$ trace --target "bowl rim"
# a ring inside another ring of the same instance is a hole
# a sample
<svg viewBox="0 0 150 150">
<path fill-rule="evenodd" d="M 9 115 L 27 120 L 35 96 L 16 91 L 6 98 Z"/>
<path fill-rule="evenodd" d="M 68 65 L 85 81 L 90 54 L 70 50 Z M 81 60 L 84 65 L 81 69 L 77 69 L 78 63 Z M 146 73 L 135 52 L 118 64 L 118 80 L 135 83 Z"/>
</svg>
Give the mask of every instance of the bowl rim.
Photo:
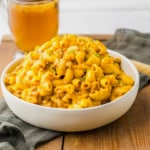
<svg viewBox="0 0 150 150">
<path fill-rule="evenodd" d="M 6 66 L 2 72 L 0 79 L 1 78 L 2 95 L 3 93 L 3 87 L 7 92 L 7 94 L 11 95 L 14 99 L 18 100 L 18 101 L 27 105 L 34 106 L 32 107 L 48 110 L 58 111 L 62 111 L 71 112 L 69 111 L 78 112 L 87 111 L 91 110 L 95 110 L 101 108 L 109 107 L 109 106 L 121 101 L 125 99 L 122 99 L 122 96 L 118 98 L 115 100 L 101 105 L 84 108 L 78 109 L 71 109 L 61 108 L 49 107 L 36 104 L 31 103 L 21 99 L 14 95 L 10 92 L 9 92 L 4 83 L 4 78 L 6 73 L 9 69 L 9 68 L 15 64 L 16 64 L 24 58 L 24 56 L 22 56 L 13 60 L 7 65 Z M 113 57 L 120 57 L 124 59 L 129 65 L 130 63 L 130 66 L 132 69 L 135 75 L 135 80 L 134 78 L 135 83 L 131 89 L 126 93 L 123 95 L 124 97 L 128 97 L 128 96 L 138 85 L 138 90 L 139 88 L 139 83 L 140 77 L 139 79 L 139 74 L 136 68 L 128 58 L 122 54 L 113 50 L 109 49 L 107 49 L 108 53 L 113 55 L 114 54 L 115 56 Z M 6 102 L 8 101 L 6 100 L 5 100 Z"/>
</svg>

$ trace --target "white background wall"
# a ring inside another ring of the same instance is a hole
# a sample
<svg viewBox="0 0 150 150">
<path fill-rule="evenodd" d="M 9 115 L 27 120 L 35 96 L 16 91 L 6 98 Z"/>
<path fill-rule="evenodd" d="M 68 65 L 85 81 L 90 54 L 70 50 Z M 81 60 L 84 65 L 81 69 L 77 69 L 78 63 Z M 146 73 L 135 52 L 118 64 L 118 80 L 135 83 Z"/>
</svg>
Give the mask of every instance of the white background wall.
<svg viewBox="0 0 150 150">
<path fill-rule="evenodd" d="M 69 33 L 98 34 L 109 34 L 109 33 L 113 34 L 117 28 L 129 28 L 138 30 L 142 32 L 149 32 L 150 34 L 150 0 L 59 0 L 60 2 L 60 15 L 59 19 L 60 19 L 59 33 Z M 7 14 L 4 8 L 2 0 L 0 0 L 0 39 L 5 34 L 9 34 L 9 29 L 7 23 Z"/>
<path fill-rule="evenodd" d="M 60 0 L 60 13 L 60 26 L 60 32 L 63 33 L 94 33 L 98 34 L 105 33 L 114 33 L 117 28 L 130 28 L 138 30 L 142 32 L 150 32 L 150 0 Z"/>
</svg>

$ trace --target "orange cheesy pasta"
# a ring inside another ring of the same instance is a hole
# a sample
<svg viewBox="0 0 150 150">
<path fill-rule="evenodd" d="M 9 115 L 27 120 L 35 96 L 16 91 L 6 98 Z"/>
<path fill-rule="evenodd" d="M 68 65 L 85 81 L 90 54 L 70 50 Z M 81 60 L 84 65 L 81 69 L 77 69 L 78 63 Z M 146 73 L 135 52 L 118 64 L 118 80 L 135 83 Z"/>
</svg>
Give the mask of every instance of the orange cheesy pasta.
<svg viewBox="0 0 150 150">
<path fill-rule="evenodd" d="M 57 36 L 45 43 L 41 46 L 37 46 L 34 51 L 32 51 L 26 54 L 23 60 L 13 71 L 8 73 L 5 78 L 5 83 L 8 89 L 11 93 L 24 100 L 32 103 L 44 106 L 59 108 L 65 108 L 74 109 L 91 107 L 100 105 L 114 100 L 119 97 L 123 95 L 131 89 L 134 84 L 134 80 L 124 72 L 121 68 L 121 59 L 110 56 L 106 48 L 100 41 L 91 39 L 87 37 L 68 34 L 61 36 Z"/>
</svg>

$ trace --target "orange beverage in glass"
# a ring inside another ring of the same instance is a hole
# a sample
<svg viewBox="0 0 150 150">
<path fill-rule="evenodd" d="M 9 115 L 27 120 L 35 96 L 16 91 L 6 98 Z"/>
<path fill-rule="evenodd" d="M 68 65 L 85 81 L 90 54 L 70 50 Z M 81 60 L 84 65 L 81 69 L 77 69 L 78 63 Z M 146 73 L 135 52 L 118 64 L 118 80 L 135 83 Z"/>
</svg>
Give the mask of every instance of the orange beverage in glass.
<svg viewBox="0 0 150 150">
<path fill-rule="evenodd" d="M 32 50 L 36 47 L 35 46 L 43 44 L 45 42 L 53 37 L 57 35 L 58 31 L 59 16 L 58 0 L 8 0 L 8 15 L 10 30 L 12 34 L 13 38 L 16 43 L 20 51 L 27 52 Z"/>
</svg>

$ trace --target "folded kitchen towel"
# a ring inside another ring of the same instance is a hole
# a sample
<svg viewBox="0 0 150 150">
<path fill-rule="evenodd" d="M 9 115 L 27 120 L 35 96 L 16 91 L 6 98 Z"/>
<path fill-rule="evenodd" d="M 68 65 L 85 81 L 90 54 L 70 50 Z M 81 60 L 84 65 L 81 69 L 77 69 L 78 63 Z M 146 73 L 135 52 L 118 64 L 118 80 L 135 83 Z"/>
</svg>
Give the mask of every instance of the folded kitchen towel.
<svg viewBox="0 0 150 150">
<path fill-rule="evenodd" d="M 14 115 L 10 109 L 8 107 L 3 98 L 1 98 L 0 101 L 0 150 L 34 150 L 37 145 L 44 142 L 51 140 L 63 134 L 62 132 L 53 131 L 39 128 L 31 125 L 23 121 Z"/>
<path fill-rule="evenodd" d="M 117 29 L 114 35 L 114 36 L 107 41 L 106 40 L 105 44 L 107 47 L 108 48 L 116 51 L 123 54 L 124 55 L 129 58 L 134 60 L 142 62 L 148 64 L 150 64 L 150 33 L 141 33 L 135 30 L 129 29 L 119 28 L 121 29 Z M 150 82 L 150 77 L 147 76 L 141 73 L 140 74 L 140 89 L 146 85 Z"/>
<path fill-rule="evenodd" d="M 3 98 L 1 98 L 0 101 L 0 150 L 34 150 L 37 145 L 44 142 L 49 141 L 59 136 L 63 135 L 63 133 L 61 132 L 54 131 L 42 129 L 31 125 L 21 120 L 13 114 L 11 110 L 8 107 Z M 139 33 L 138 31 L 126 29 L 118 29 L 115 33 L 113 37 L 105 43 L 108 48 L 119 52 L 125 55 L 129 58 L 143 62 L 149 64 L 150 62 L 150 34 Z M 141 80 L 140 84 L 141 88 L 146 85 L 149 81 L 149 77 L 146 76 L 141 74 Z"/>
</svg>

